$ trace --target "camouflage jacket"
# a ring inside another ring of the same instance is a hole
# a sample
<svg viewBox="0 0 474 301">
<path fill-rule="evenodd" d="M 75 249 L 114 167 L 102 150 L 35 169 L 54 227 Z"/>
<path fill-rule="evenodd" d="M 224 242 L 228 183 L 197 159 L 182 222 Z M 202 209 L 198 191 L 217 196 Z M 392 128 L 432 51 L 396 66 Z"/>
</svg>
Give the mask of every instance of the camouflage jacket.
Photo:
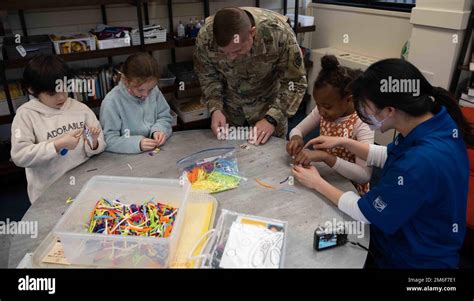
<svg viewBox="0 0 474 301">
<path fill-rule="evenodd" d="M 250 7 L 242 7 L 254 17 L 256 29 L 257 29 L 252 48 L 249 56 L 232 61 L 222 52 L 218 48 L 213 36 L 213 16 L 207 18 L 205 24 L 200 31 L 196 43 L 196 49 L 194 54 L 195 70 L 198 75 L 203 93 L 203 101 L 208 104 L 209 111 L 222 110 L 226 115 L 241 113 L 249 124 L 253 125 L 267 114 L 271 116 L 279 123 L 287 125 L 287 117 L 294 115 L 299 107 L 307 87 L 306 73 L 300 48 L 293 30 L 287 22 L 286 17 L 269 10 Z"/>
</svg>

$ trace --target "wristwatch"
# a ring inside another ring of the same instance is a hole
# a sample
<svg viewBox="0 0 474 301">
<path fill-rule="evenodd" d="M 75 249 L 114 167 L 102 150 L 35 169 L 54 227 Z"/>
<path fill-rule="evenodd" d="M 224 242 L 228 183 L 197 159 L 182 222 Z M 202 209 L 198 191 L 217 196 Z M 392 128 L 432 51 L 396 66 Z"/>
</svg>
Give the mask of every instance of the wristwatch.
<svg viewBox="0 0 474 301">
<path fill-rule="evenodd" d="M 273 117 L 269 115 L 265 115 L 265 117 L 264 118 L 271 124 L 275 127 L 277 127 L 278 123 Z"/>
</svg>

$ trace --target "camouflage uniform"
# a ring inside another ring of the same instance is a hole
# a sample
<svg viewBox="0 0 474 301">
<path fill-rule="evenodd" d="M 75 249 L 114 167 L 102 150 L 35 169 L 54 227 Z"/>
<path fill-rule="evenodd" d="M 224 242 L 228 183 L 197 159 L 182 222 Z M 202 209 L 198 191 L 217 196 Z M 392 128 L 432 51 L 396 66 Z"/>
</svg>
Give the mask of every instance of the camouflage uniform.
<svg viewBox="0 0 474 301">
<path fill-rule="evenodd" d="M 256 33 L 250 55 L 232 61 L 223 52 L 219 51 L 213 37 L 213 16 L 206 19 L 205 25 L 201 28 L 196 43 L 196 49 L 194 54 L 195 70 L 198 74 L 203 93 L 203 101 L 206 102 L 211 113 L 216 110 L 221 110 L 225 115 L 228 123 L 235 126 L 252 125 L 264 118 L 268 114 L 278 122 L 274 136 L 285 137 L 287 132 L 288 122 L 287 118 L 295 114 L 301 102 L 307 87 L 306 73 L 300 48 L 292 28 L 287 22 L 287 18 L 270 10 L 250 7 L 244 7 L 243 9 L 251 14 L 255 21 Z"/>
</svg>

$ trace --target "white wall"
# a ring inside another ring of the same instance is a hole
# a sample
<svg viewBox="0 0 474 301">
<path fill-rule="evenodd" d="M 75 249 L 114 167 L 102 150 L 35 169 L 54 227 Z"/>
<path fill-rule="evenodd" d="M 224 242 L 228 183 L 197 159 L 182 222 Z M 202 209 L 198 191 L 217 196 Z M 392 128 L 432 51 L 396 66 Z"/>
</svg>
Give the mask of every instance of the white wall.
<svg viewBox="0 0 474 301">
<path fill-rule="evenodd" d="M 456 62 L 461 46 L 470 13 L 472 2 L 471 0 L 452 0 L 448 1 L 432 0 L 417 0 L 417 6 L 412 10 L 411 22 L 413 26 L 409 60 L 419 68 L 428 78 L 432 85 L 439 86 L 447 89 L 449 87 Z"/>
<path fill-rule="evenodd" d="M 400 57 L 401 51 L 404 44 L 411 36 L 412 26 L 410 23 L 410 13 L 379 10 L 324 4 L 309 4 L 315 17 L 316 31 L 312 36 L 312 43 L 311 45 L 313 49 L 332 47 L 355 53 L 377 58 Z M 344 38 L 347 33 L 350 42 L 345 43 Z"/>
<path fill-rule="evenodd" d="M 417 4 L 411 13 L 398 12 L 322 4 L 309 4 L 316 21 L 316 31 L 311 38 L 311 48 L 315 49 L 319 48 L 332 47 L 351 52 L 377 58 L 399 57 L 404 43 L 410 39 L 411 46 L 408 60 L 417 66 L 433 85 L 448 88 L 465 31 L 473 0 L 417 0 Z M 344 37 L 347 33 L 350 43 L 344 43 Z M 457 42 L 454 38 L 456 34 Z"/>
</svg>

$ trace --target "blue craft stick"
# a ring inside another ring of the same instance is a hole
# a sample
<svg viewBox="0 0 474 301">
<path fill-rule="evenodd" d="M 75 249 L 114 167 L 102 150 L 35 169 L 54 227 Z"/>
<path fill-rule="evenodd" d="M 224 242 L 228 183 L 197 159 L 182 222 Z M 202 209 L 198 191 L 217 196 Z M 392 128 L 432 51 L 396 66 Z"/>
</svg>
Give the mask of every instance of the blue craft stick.
<svg viewBox="0 0 474 301">
<path fill-rule="evenodd" d="M 61 156 L 65 156 L 68 152 L 68 149 L 64 148 L 60 149 L 60 152 L 59 152 Z"/>
<path fill-rule="evenodd" d="M 112 219 L 112 217 L 110 216 L 104 215 L 100 215 L 102 216 L 96 216 L 93 218 L 98 219 L 102 219 L 100 218 L 108 219 Z"/>
</svg>

